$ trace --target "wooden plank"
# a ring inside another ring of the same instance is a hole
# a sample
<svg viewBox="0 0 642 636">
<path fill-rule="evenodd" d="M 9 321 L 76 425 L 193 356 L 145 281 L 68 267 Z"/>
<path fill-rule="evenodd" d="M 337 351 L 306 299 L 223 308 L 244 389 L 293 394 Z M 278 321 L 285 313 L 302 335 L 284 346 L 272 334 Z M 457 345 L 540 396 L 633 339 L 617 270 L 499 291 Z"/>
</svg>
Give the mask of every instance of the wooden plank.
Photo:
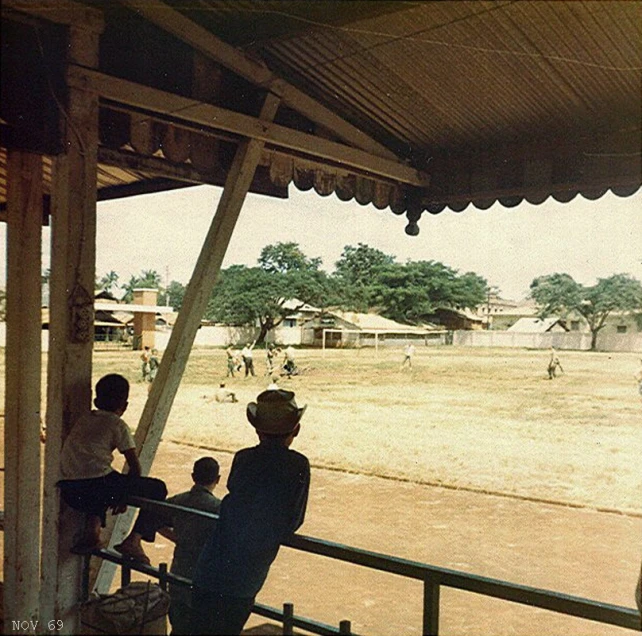
<svg viewBox="0 0 642 636">
<path fill-rule="evenodd" d="M 209 183 L 218 185 L 219 181 L 202 174 L 190 164 L 177 164 L 160 157 L 139 155 L 126 150 L 118 150 L 100 147 L 98 157 L 100 164 L 119 167 L 128 170 L 146 173 L 195 184 Z"/>
<path fill-rule="evenodd" d="M 43 172 L 41 155 L 10 149 L 7 156 L 7 252 L 6 369 L 4 447 L 5 482 L 4 487 L 4 619 L 5 633 L 13 633 L 12 620 L 34 621 L 39 619 L 40 545 L 40 438 L 41 370 L 41 273 Z"/>
<path fill-rule="evenodd" d="M 104 28 L 104 19 L 100 10 L 69 0 L 27 0 L 3 0 L 3 9 L 7 8 L 55 23 L 69 25 L 73 23 L 80 23 L 86 31 L 102 32 Z"/>
<path fill-rule="evenodd" d="M 327 128 L 344 141 L 375 155 L 393 160 L 397 157 L 387 148 L 297 88 L 272 73 L 263 62 L 250 58 L 234 47 L 226 43 L 167 4 L 158 0 L 120 0 L 122 4 L 126 5 L 151 22 L 180 39 L 213 60 L 238 74 L 251 82 L 278 94 L 284 103 L 316 123 Z"/>
<path fill-rule="evenodd" d="M 68 78 L 70 85 L 87 88 L 108 99 L 156 113 L 202 127 L 226 131 L 308 155 L 313 158 L 329 161 L 342 166 L 349 166 L 359 172 L 365 172 L 368 176 L 379 177 L 420 187 L 426 187 L 431 183 L 428 175 L 400 162 L 382 158 L 364 151 L 273 123 L 266 123 L 259 119 L 189 98 L 184 97 L 80 67 L 76 66 L 69 69 Z"/>
<path fill-rule="evenodd" d="M 142 469 L 145 475 L 149 472 L 187 363 L 194 339 L 207 305 L 241 209 L 260 160 L 264 144 L 258 139 L 247 139 L 239 144 L 215 215 L 206 237 L 185 295 L 183 303 L 135 433 L 135 439 Z M 109 527 L 111 546 L 121 541 L 128 531 L 133 512 L 115 518 Z M 95 590 L 102 593 L 109 589 L 115 568 L 109 564 L 102 564 L 93 584 Z M 277 111 L 279 100 L 275 95 L 268 94 L 260 115 L 262 121 L 271 121 Z"/>
<path fill-rule="evenodd" d="M 41 621 L 63 620 L 65 633 L 79 633 L 78 606 L 82 581 L 82 557 L 70 554 L 70 547 L 82 527 L 83 515 L 61 505 L 56 483 L 59 478 L 59 465 L 62 443 L 79 415 L 91 408 L 92 386 L 93 320 L 93 301 L 95 278 L 97 153 L 98 143 L 98 96 L 90 91 L 70 87 L 67 106 L 66 153 L 53 158 L 52 165 L 51 206 L 51 258 L 49 346 L 47 380 L 47 442 L 45 450 L 43 528 L 41 600 Z M 98 33 L 87 34 L 70 29 L 70 53 L 72 60 L 93 64 L 98 63 Z"/>
</svg>

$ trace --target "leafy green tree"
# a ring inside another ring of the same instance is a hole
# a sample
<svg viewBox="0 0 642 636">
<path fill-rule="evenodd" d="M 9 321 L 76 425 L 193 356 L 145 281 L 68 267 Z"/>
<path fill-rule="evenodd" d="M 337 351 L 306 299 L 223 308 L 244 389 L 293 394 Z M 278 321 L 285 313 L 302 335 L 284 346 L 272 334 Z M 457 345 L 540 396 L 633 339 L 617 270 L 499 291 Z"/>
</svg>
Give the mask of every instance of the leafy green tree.
<svg viewBox="0 0 642 636">
<path fill-rule="evenodd" d="M 438 308 L 448 308 L 459 309 L 476 307 L 484 302 L 485 294 L 488 286 L 486 280 L 472 272 L 460 276 L 457 271 L 441 263 L 433 261 L 410 261 L 404 265 L 394 264 L 383 269 L 378 276 L 376 286 L 376 297 L 384 315 L 397 321 L 414 323 L 423 321 Z"/>
<path fill-rule="evenodd" d="M 262 250 L 258 260 L 258 264 L 261 269 L 269 273 L 284 274 L 291 274 L 297 272 L 314 272 L 318 271 L 321 263 L 321 258 L 308 258 L 296 243 L 292 242 L 283 243 L 282 241 L 273 245 L 265 246 Z"/>
<path fill-rule="evenodd" d="M 534 279 L 530 286 L 531 296 L 540 307 L 542 317 L 554 314 L 566 315 L 571 312 L 577 312 L 585 319 L 591 332 L 591 349 L 595 350 L 598 333 L 605 325 L 606 320 L 612 312 L 635 311 L 642 308 L 642 283 L 627 274 L 616 274 L 598 281 L 595 286 L 584 286 L 574 280 L 570 275 L 557 273 Z"/>
<path fill-rule="evenodd" d="M 296 298 L 303 304 L 320 302 L 326 295 L 328 287 L 327 275 L 319 269 L 321 259 L 310 259 L 304 255 L 296 243 L 279 243 L 267 246 L 262 250 L 258 267 L 249 267 L 236 265 L 223 270 L 215 287 L 206 312 L 207 317 L 227 324 L 242 325 L 259 324 L 260 332 L 257 342 L 262 343 L 269 331 L 280 324 L 294 308 L 285 305 L 287 301 Z"/>
<path fill-rule="evenodd" d="M 337 304 L 347 309 L 359 311 L 367 311 L 375 304 L 376 286 L 378 276 L 385 268 L 394 264 L 395 260 L 393 256 L 388 255 L 383 252 L 360 242 L 357 247 L 351 246 L 345 246 L 340 258 L 335 264 L 334 280 L 337 284 L 337 289 L 340 293 Z"/>
<path fill-rule="evenodd" d="M 184 297 L 186 290 L 186 286 L 177 281 L 171 281 L 167 288 L 159 293 L 159 299 L 158 301 L 160 305 L 169 305 L 177 311 L 182 307 Z"/>
</svg>

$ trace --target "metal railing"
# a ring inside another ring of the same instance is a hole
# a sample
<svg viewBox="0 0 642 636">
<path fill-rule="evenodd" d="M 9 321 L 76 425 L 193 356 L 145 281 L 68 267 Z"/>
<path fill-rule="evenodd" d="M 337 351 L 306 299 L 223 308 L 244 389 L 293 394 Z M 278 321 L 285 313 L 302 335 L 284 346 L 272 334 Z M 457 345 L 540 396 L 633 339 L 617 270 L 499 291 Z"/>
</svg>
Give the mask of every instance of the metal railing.
<svg viewBox="0 0 642 636">
<path fill-rule="evenodd" d="M 422 635 L 437 636 L 439 632 L 440 602 L 440 591 L 442 587 L 448 587 L 580 618 L 642 632 L 641 615 L 634 609 L 537 588 L 520 585 L 500 580 L 434 566 L 348 546 L 303 535 L 295 534 L 283 544 L 289 548 L 421 581 L 424 585 Z M 316 634 L 351 634 L 350 621 L 341 621 L 339 628 L 295 615 L 293 605 L 285 603 L 282 610 L 256 603 L 252 612 L 284 624 L 284 634 L 291 634 L 294 626 Z M 129 582 L 132 570 L 136 570 L 159 579 L 161 587 L 166 588 L 168 583 L 190 586 L 191 582 L 168 572 L 166 563 L 157 568 L 133 562 L 110 550 L 99 550 L 95 555 L 122 566 L 121 581 L 124 586 Z M 161 514 L 166 511 L 217 520 L 217 515 L 161 502 L 137 498 L 132 498 L 129 503 Z"/>
</svg>

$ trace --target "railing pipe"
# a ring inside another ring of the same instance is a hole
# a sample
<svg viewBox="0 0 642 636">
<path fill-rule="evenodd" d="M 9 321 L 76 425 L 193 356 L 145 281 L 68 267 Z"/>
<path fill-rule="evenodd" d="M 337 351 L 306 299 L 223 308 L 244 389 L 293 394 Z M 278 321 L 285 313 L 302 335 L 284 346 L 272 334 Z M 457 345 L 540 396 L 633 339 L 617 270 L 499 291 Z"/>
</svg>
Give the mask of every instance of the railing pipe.
<svg viewBox="0 0 642 636">
<path fill-rule="evenodd" d="M 159 582 L 160 586 L 163 591 L 167 591 L 168 585 L 168 568 L 167 563 L 159 563 Z"/>
<path fill-rule="evenodd" d="M 638 611 L 631 608 L 609 604 L 541 589 L 525 586 L 394 557 L 302 535 L 293 535 L 283 544 L 292 548 L 385 572 L 424 581 L 424 634 L 438 634 L 439 608 L 439 587 L 445 586 L 577 617 L 617 626 L 640 632 L 642 628 Z M 137 499 L 129 502 L 149 510 L 171 511 L 218 520 L 218 515 L 143 499 Z M 293 626 L 305 629 L 312 625 L 315 629 L 307 629 L 319 634 L 337 634 L 337 628 L 299 617 L 293 616 Z M 275 616 L 283 618 L 280 611 L 257 604 L 254 612 L 268 617 Z M 118 563 L 122 563 L 120 556 L 101 549 L 96 554 L 102 558 Z M 150 566 L 138 565 L 132 568 L 157 577 L 159 572 Z M 190 580 L 167 573 L 168 580 L 189 586 Z"/>
<path fill-rule="evenodd" d="M 128 565 L 124 564 L 121 567 L 121 587 L 125 587 L 130 584 L 131 580 L 131 569 Z"/>
<path fill-rule="evenodd" d="M 294 632 L 294 626 L 293 622 L 294 612 L 294 605 L 291 603 L 283 603 L 283 632 L 284 636 L 292 636 Z"/>
<path fill-rule="evenodd" d="M 423 629 L 422 634 L 425 636 L 438 636 L 439 624 L 440 592 L 440 586 L 428 577 L 424 582 L 423 613 Z"/>
</svg>

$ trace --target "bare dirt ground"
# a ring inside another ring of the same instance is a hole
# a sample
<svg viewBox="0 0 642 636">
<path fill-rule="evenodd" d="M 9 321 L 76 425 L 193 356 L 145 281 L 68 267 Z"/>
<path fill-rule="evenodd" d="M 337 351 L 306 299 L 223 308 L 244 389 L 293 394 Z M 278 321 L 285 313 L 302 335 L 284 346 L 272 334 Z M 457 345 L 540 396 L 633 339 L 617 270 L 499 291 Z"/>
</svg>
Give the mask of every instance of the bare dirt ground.
<svg viewBox="0 0 642 636">
<path fill-rule="evenodd" d="M 389 555 L 633 608 L 633 592 L 642 554 L 642 435 L 640 429 L 642 407 L 632 376 L 639 366 L 637 354 L 562 353 L 565 374 L 553 382 L 546 380 L 546 351 L 480 350 L 446 347 L 418 349 L 413 371 L 400 371 L 401 351 L 299 351 L 298 359 L 310 372 L 283 382 L 308 408 L 295 448 L 309 456 L 313 467 L 310 501 L 303 534 Z M 258 599 L 272 607 L 293 601 L 296 614 L 334 625 L 348 618 L 355 633 L 386 636 L 421 634 L 422 588 L 420 583 L 283 548 Z M 171 494 L 188 489 L 192 462 L 206 453 L 218 457 L 223 469 L 222 495 L 233 452 L 257 441 L 245 417 L 245 404 L 267 385 L 259 351 L 256 355 L 257 378 L 229 380 L 228 386 L 237 392 L 239 403 L 218 405 L 209 400 L 225 373 L 225 356 L 222 350 L 194 350 L 178 393 L 151 474 L 166 480 Z M 443 635 L 596 636 L 628 633 L 620 629 L 453 590 L 442 589 L 440 631 Z M 106 372 L 124 373 L 133 384 L 126 421 L 135 429 L 147 396 L 147 385 L 141 382 L 138 352 L 97 352 L 94 357 L 94 381 Z M 147 550 L 155 563 L 171 560 L 172 546 L 162 538 Z M 253 617 L 247 627 L 264 625 L 262 618 Z"/>
<path fill-rule="evenodd" d="M 313 467 L 312 486 L 306 521 L 300 533 L 390 555 L 522 584 L 632 607 L 642 532 L 642 519 L 638 517 L 578 509 L 345 473 Z M 422 585 L 416 582 L 283 547 L 257 600 L 279 608 L 283 602 L 294 602 L 296 614 L 338 626 L 340 620 L 350 619 L 355 633 L 379 635 L 421 634 L 422 608 Z M 545 634 L 550 635 L 595 636 L 625 634 L 625 630 L 445 588 L 441 597 L 441 633 L 445 635 L 486 634 L 496 636 Z M 212 454 L 220 461 L 224 476 L 229 472 L 232 454 L 163 442 L 156 460 L 154 473 L 167 481 L 171 493 L 188 488 L 190 463 L 204 454 Z M 172 546 L 161 538 L 148 551 L 154 562 L 170 561 Z M 265 624 L 261 617 L 252 617 L 247 627 Z M 221 496 L 226 490 L 219 486 Z"/>
</svg>

